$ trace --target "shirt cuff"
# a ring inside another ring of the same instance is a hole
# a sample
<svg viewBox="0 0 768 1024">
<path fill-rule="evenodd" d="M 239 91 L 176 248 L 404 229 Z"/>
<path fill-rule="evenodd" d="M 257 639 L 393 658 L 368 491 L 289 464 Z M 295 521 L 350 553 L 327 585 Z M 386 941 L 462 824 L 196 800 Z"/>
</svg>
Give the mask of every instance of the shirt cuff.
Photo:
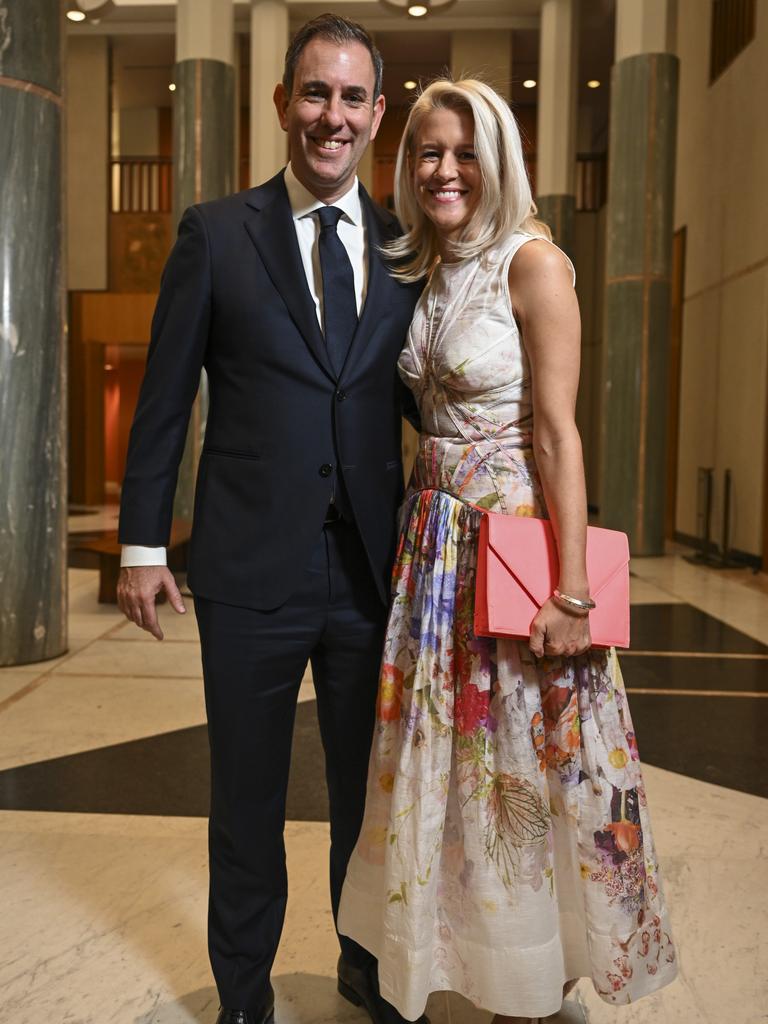
<svg viewBox="0 0 768 1024">
<path fill-rule="evenodd" d="M 154 566 L 167 566 L 167 561 L 166 547 L 148 547 L 136 545 L 123 545 L 121 556 L 121 567 Z"/>
</svg>

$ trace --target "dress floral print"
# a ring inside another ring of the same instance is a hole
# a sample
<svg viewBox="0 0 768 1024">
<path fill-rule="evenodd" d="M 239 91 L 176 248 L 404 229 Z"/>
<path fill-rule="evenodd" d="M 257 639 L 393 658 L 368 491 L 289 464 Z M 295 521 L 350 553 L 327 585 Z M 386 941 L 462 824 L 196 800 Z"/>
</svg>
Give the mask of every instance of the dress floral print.
<svg viewBox="0 0 768 1024">
<path fill-rule="evenodd" d="M 423 431 L 402 519 L 380 683 L 365 818 L 342 897 L 339 928 L 378 956 L 381 993 L 409 1020 L 420 1016 L 430 991 L 453 990 L 495 1013 L 541 1017 L 558 1011 L 564 981 L 588 975 L 603 1000 L 624 1005 L 672 981 L 677 969 L 652 836 L 635 737 L 616 652 L 594 649 L 577 658 L 535 658 L 524 642 L 474 637 L 472 625 L 478 513 L 465 502 L 514 515 L 547 515 L 533 455 L 530 371 L 506 290 L 509 260 L 531 236 L 515 234 L 507 246 L 476 258 L 438 267 L 418 306 L 399 369 L 419 401 Z"/>
</svg>

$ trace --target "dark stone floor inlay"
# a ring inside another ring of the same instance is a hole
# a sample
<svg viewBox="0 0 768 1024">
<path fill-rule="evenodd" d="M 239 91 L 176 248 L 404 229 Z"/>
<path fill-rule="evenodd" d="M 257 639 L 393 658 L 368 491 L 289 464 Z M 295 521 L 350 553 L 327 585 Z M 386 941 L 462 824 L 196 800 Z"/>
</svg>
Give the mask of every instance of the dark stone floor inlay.
<svg viewBox="0 0 768 1024">
<path fill-rule="evenodd" d="M 631 713 L 637 736 L 641 761 L 700 780 L 759 796 L 768 797 L 768 750 L 764 740 L 768 726 L 768 699 L 629 694 Z"/>
<path fill-rule="evenodd" d="M 45 811 L 207 817 L 209 804 L 209 755 L 206 726 L 197 726 L 0 771 L 0 809 Z M 287 820 L 310 821 L 328 821 L 328 806 L 323 766 L 324 760 L 314 700 L 298 704 L 287 803 Z"/>
<path fill-rule="evenodd" d="M 632 606 L 632 655 L 620 659 L 627 689 L 656 692 L 631 692 L 629 699 L 642 758 L 646 763 L 745 792 L 768 797 L 768 698 L 736 696 L 745 693 L 768 693 L 768 659 L 748 656 L 768 654 L 768 647 L 690 605 L 670 603 Z M 0 771 L 0 809 L 18 810 L 206 817 L 208 812 L 209 770 L 206 727 L 197 726 Z M 287 818 L 302 821 L 328 821 L 328 807 L 323 767 L 324 761 L 314 700 L 298 704 L 288 796 Z M 693 695 L 691 691 L 734 693 L 730 696 Z M 715 656 L 685 657 L 686 650 Z M 747 655 L 739 658 L 717 657 L 717 653 Z M 662 691 L 685 691 L 678 695 Z"/>
<path fill-rule="evenodd" d="M 704 658 L 677 656 L 643 655 L 622 658 L 619 651 L 621 670 L 627 688 L 649 689 L 698 690 L 758 693 L 768 693 L 768 660 L 757 658 L 726 658 L 708 657 Z M 632 704 L 634 695 L 629 695 Z"/>
<path fill-rule="evenodd" d="M 640 604 L 631 606 L 631 649 L 635 651 L 679 651 L 723 653 L 768 654 L 767 646 L 689 604 L 661 604 Z"/>
</svg>

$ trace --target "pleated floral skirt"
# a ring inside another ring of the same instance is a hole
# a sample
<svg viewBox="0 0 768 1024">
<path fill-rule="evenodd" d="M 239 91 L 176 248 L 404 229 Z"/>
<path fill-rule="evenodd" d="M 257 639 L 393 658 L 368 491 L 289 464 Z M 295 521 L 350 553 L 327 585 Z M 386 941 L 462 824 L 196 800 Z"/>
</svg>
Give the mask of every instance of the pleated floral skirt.
<svg viewBox="0 0 768 1024">
<path fill-rule="evenodd" d="M 595 649 L 577 658 L 534 658 L 525 642 L 476 638 L 472 632 L 478 512 L 441 490 L 415 492 L 406 503 L 393 582 L 393 602 L 383 658 L 364 821 L 343 892 L 338 927 L 378 957 L 381 994 L 409 1020 L 419 1018 L 432 991 L 453 990 L 493 1013 L 542 1017 L 560 1009 L 564 981 L 588 976 L 604 1001 L 628 1004 L 672 981 L 677 969 L 646 802 L 636 740 L 615 652 Z"/>
</svg>

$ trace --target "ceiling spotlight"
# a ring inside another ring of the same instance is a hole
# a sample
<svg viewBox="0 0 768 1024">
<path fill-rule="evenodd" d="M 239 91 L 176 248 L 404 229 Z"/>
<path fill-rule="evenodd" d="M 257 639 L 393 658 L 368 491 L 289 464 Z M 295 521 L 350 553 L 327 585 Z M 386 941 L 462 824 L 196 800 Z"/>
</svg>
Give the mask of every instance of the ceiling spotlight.
<svg viewBox="0 0 768 1024">
<path fill-rule="evenodd" d="M 174 92 L 176 89 L 176 84 L 172 82 L 168 86 L 169 91 Z"/>
<path fill-rule="evenodd" d="M 527 89 L 531 89 L 537 86 L 537 81 L 532 79 L 528 79 L 523 81 L 523 87 Z"/>
<path fill-rule="evenodd" d="M 417 88 L 417 82 L 409 79 L 403 83 L 405 89 L 409 90 L 413 90 Z"/>
<path fill-rule="evenodd" d="M 589 89 L 595 89 L 601 86 L 601 82 L 596 79 L 592 79 L 586 83 Z"/>
<path fill-rule="evenodd" d="M 101 18 L 111 12 L 114 7 L 114 0 L 67 0 L 66 9 L 66 17 L 73 22 L 82 22 L 86 20 L 97 24 Z"/>
<path fill-rule="evenodd" d="M 414 18 L 422 18 L 439 14 L 452 6 L 457 0 L 378 0 L 384 7 L 404 15 L 406 14 Z"/>
</svg>

